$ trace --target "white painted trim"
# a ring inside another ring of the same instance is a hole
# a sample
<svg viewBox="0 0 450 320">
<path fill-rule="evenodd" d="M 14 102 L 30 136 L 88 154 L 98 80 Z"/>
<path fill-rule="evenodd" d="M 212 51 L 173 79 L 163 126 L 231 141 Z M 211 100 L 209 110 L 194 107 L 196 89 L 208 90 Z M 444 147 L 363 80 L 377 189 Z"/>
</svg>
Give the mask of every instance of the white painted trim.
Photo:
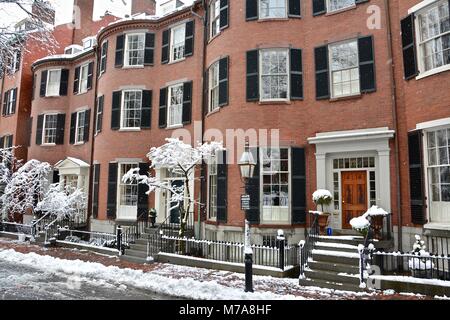
<svg viewBox="0 0 450 320">
<path fill-rule="evenodd" d="M 450 70 L 450 64 L 449 64 L 436 68 L 423 72 L 422 72 L 414 79 L 418 80 L 431 76 L 437 74 Z M 422 58 L 420 53 L 418 57 Z"/>
<path fill-rule="evenodd" d="M 395 130 L 390 130 L 386 127 L 383 128 L 378 128 L 357 130 L 320 133 L 316 134 L 316 137 L 312 137 L 307 139 L 310 144 L 315 144 L 330 143 L 347 141 L 362 140 L 385 139 L 394 138 Z"/>
<path fill-rule="evenodd" d="M 435 129 L 442 126 L 449 126 L 450 124 L 450 118 L 442 118 L 444 119 L 439 119 L 421 123 L 416 124 L 416 130 L 422 130 L 431 129 L 431 128 Z"/>
<path fill-rule="evenodd" d="M 441 0 L 423 0 L 423 1 L 412 7 L 408 10 L 408 14 L 411 14 L 423 9 L 424 8 L 430 5 L 439 1 Z"/>
</svg>

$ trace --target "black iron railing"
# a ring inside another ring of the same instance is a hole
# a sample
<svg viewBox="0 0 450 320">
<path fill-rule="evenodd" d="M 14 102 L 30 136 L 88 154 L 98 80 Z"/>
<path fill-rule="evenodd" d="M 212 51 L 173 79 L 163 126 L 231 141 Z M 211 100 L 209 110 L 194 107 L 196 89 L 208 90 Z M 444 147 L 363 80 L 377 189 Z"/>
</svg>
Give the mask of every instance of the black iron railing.
<svg viewBox="0 0 450 320">
<path fill-rule="evenodd" d="M 317 241 L 319 234 L 318 214 L 312 213 L 310 211 L 309 216 L 310 227 L 308 231 L 307 229 L 306 239 L 300 242 L 299 246 L 300 250 L 299 254 L 300 278 L 304 278 L 304 272 L 308 265 L 309 260 L 312 259 L 312 251 L 314 248 L 315 242 Z"/>
<path fill-rule="evenodd" d="M 225 262 L 243 264 L 244 262 L 244 253 L 245 245 L 242 243 L 220 241 L 200 240 L 192 238 L 183 238 L 172 236 L 168 236 L 162 235 L 162 244 L 160 252 L 180 255 Z M 253 263 L 256 265 L 277 268 L 283 270 L 288 267 L 297 266 L 298 246 L 284 245 L 280 249 L 280 246 L 273 247 L 258 245 L 252 245 L 253 257 Z"/>
<path fill-rule="evenodd" d="M 117 249 L 117 234 L 115 233 L 93 232 L 89 231 L 73 230 L 61 228 L 58 231 L 58 240 L 79 244 L 87 246 L 98 247 L 105 247 L 110 248 Z M 122 241 L 122 245 L 126 247 L 127 243 Z"/>
<path fill-rule="evenodd" d="M 435 255 L 450 255 L 450 237 L 442 236 L 436 236 L 428 235 L 427 237 L 426 235 L 427 250 Z"/>
</svg>

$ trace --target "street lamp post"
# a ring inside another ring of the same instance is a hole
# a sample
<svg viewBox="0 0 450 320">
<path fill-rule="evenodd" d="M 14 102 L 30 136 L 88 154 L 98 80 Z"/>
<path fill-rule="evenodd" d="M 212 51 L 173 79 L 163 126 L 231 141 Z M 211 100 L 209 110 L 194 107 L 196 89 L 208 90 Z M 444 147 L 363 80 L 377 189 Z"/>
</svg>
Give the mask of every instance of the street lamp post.
<svg viewBox="0 0 450 320">
<path fill-rule="evenodd" d="M 250 228 L 248 218 L 246 213 L 245 226 L 245 245 L 244 249 L 245 269 L 245 292 L 254 292 L 253 287 L 252 277 L 253 253 L 251 246 L 250 235 Z M 245 188 L 249 180 L 253 175 L 254 170 L 256 163 L 249 149 L 249 142 L 247 138 L 245 146 L 245 149 L 238 164 L 240 169 L 241 178 L 244 183 L 244 188 Z M 251 195 L 243 194 L 241 200 L 241 206 L 242 210 L 248 210 Z M 244 203 L 243 198 L 247 201 Z"/>
</svg>

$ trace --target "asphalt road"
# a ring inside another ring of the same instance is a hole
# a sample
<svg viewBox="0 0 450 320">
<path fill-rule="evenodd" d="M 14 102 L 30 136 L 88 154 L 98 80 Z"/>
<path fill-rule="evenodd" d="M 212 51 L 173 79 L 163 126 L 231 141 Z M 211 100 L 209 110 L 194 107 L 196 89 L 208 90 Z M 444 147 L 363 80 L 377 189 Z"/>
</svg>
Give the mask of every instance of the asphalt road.
<svg viewBox="0 0 450 320">
<path fill-rule="evenodd" d="M 111 283 L 101 279 L 87 278 L 76 276 L 52 273 L 41 270 L 0 261 L 0 300 L 164 300 L 174 299 L 171 297 L 150 292 L 137 288 Z"/>
</svg>

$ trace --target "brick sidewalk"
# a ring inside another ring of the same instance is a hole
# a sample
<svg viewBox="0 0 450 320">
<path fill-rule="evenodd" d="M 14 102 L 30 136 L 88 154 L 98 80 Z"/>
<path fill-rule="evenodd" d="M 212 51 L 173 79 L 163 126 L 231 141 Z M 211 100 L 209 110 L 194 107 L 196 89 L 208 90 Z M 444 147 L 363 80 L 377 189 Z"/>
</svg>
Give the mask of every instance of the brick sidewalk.
<svg viewBox="0 0 450 320">
<path fill-rule="evenodd" d="M 29 253 L 33 252 L 40 255 L 46 255 L 61 259 L 72 260 L 79 260 L 87 262 L 95 262 L 100 263 L 106 266 L 116 266 L 120 268 L 127 268 L 149 272 L 163 276 L 173 278 L 177 278 L 188 277 L 194 280 L 201 281 L 215 281 L 224 286 L 231 287 L 241 287 L 244 283 L 244 275 L 230 272 L 188 267 L 160 263 L 144 264 L 138 264 L 120 260 L 118 257 L 93 252 L 86 250 L 63 248 L 45 248 L 37 245 L 4 239 L 0 239 L 0 249 L 12 249 L 21 253 Z M 254 285 L 255 291 L 268 291 L 273 293 L 300 296 L 308 299 L 335 300 L 425 300 L 433 299 L 430 297 L 405 294 L 362 293 L 342 292 L 331 290 L 299 286 L 297 279 L 281 279 L 269 277 L 254 276 Z"/>
</svg>

